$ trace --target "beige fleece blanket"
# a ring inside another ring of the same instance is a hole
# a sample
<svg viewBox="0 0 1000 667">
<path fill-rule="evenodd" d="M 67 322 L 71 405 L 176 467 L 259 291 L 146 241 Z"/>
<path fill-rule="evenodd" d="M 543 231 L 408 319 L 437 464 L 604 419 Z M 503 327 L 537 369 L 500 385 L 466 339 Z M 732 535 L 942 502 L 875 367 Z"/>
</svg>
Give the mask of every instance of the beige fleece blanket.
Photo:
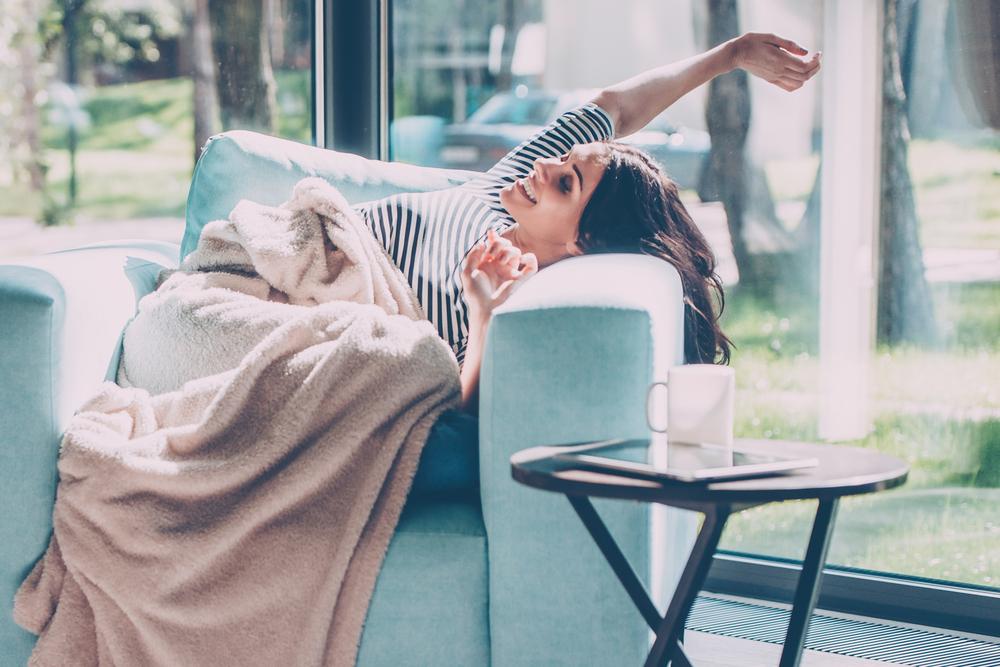
<svg viewBox="0 0 1000 667">
<path fill-rule="evenodd" d="M 53 535 L 48 548 L 20 588 L 15 601 L 15 620 L 38 637 L 32 665 L 353 665 L 371 593 L 431 424 L 458 397 L 458 367 L 449 349 L 422 317 L 404 280 L 337 191 L 316 178 L 301 182 L 290 201 L 277 209 L 242 203 L 228 220 L 207 225 L 197 251 L 143 303 L 126 336 L 123 387 L 108 383 L 74 417 L 62 442 Z"/>
</svg>

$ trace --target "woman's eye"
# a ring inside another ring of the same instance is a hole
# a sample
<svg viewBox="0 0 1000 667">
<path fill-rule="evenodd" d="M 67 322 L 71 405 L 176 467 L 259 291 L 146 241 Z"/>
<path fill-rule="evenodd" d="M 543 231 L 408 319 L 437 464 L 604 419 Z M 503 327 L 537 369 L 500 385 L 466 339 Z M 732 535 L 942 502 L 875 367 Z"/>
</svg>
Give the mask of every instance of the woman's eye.
<svg viewBox="0 0 1000 667">
<path fill-rule="evenodd" d="M 572 188 L 571 179 L 567 176 L 562 176 L 559 180 L 559 184 L 561 191 L 565 193 L 569 193 Z"/>
</svg>

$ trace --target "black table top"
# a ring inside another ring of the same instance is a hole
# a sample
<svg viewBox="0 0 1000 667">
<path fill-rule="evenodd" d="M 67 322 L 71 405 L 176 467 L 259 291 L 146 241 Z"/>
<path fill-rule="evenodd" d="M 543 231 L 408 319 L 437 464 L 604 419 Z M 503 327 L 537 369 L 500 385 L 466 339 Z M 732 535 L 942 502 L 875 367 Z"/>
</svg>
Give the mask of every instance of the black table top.
<svg viewBox="0 0 1000 667">
<path fill-rule="evenodd" d="M 872 450 L 842 445 L 785 441 L 737 439 L 733 449 L 754 453 L 818 459 L 818 466 L 787 474 L 734 481 L 700 482 L 682 482 L 639 479 L 616 474 L 579 469 L 572 463 L 551 458 L 563 448 L 558 446 L 536 447 L 517 452 L 511 459 L 512 475 L 516 481 L 532 487 L 572 495 L 638 500 L 682 507 L 690 505 L 730 503 L 754 505 L 769 502 L 797 499 L 831 499 L 889 489 L 905 483 L 909 466 L 897 458 Z"/>
</svg>

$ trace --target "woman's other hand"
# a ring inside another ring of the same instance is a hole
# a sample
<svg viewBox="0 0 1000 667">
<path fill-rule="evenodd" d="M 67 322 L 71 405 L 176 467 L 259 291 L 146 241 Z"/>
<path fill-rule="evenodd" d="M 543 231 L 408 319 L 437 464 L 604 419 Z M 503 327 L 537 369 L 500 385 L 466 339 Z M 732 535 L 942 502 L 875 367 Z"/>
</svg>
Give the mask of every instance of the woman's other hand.
<svg viewBox="0 0 1000 667">
<path fill-rule="evenodd" d="M 817 52 L 806 58 L 808 51 L 794 42 L 772 34 L 756 33 L 747 33 L 733 41 L 734 49 L 735 66 L 744 69 L 750 73 L 787 91 L 795 91 L 818 72 L 821 62 L 821 53 Z"/>
<path fill-rule="evenodd" d="M 496 307 L 504 303 L 519 285 L 538 270 L 538 261 L 533 253 L 523 253 L 508 240 L 490 230 L 485 240 L 477 244 L 468 254 L 463 263 L 461 277 L 465 298 L 470 310 L 470 316 L 488 318 Z"/>
</svg>

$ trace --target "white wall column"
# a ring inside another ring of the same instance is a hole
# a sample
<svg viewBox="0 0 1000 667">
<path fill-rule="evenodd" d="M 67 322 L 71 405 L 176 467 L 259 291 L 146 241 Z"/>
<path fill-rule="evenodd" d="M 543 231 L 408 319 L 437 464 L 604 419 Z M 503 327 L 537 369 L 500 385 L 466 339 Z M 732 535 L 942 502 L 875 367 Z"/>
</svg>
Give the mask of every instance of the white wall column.
<svg viewBox="0 0 1000 667">
<path fill-rule="evenodd" d="M 824 54 L 821 74 L 823 142 L 820 273 L 820 383 L 819 436 L 830 441 L 863 438 L 871 429 L 869 375 L 873 344 L 875 291 L 874 286 L 880 175 L 881 71 L 881 15 L 880 2 L 824 0 Z"/>
</svg>

